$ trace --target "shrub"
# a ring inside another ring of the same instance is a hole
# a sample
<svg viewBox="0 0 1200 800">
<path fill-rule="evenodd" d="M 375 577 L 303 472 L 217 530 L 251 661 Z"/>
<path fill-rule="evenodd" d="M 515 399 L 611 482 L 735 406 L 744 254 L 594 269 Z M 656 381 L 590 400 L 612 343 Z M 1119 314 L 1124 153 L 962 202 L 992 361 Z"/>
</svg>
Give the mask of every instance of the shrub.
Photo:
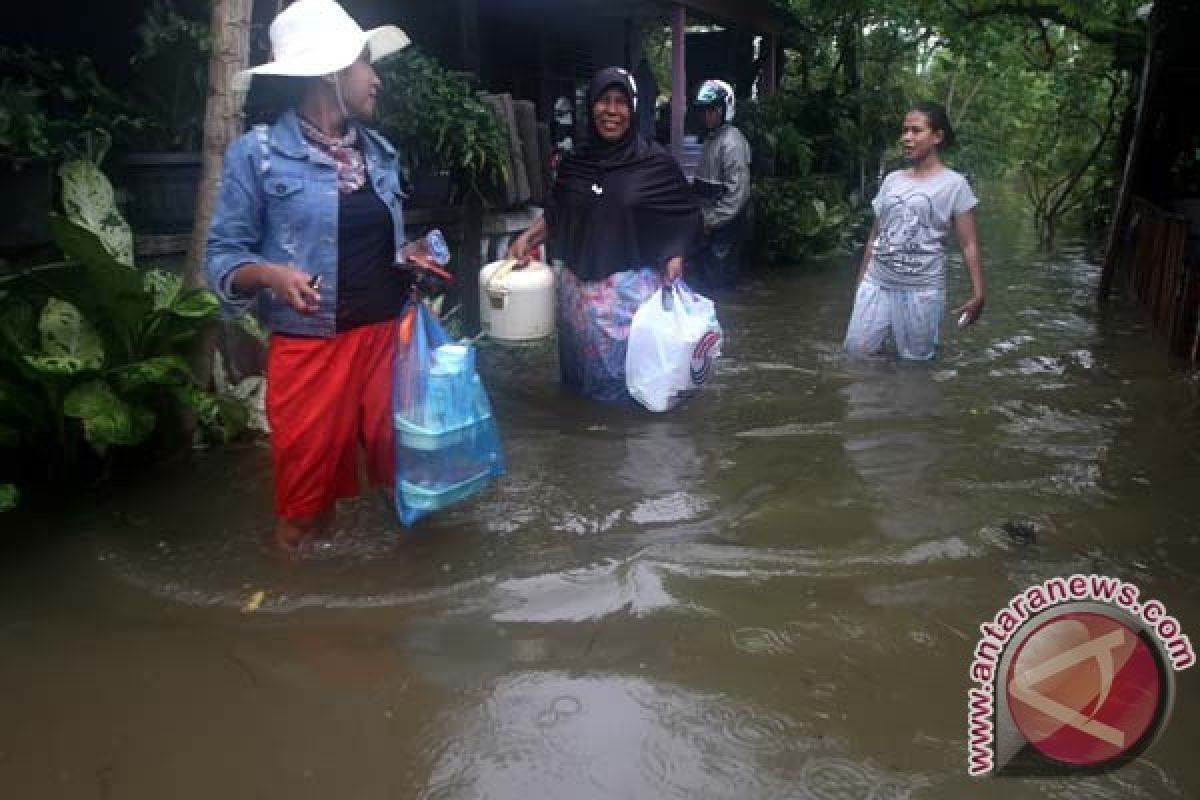
<svg viewBox="0 0 1200 800">
<path fill-rule="evenodd" d="M 401 149 L 410 170 L 448 171 L 455 175 L 459 184 L 480 193 L 488 191 L 507 175 L 508 144 L 497 118 L 473 93 L 466 77 L 445 69 L 435 60 L 411 46 L 377 66 L 383 84 L 379 97 L 379 126 L 382 132 Z"/>
<path fill-rule="evenodd" d="M 183 408 L 195 414 L 203 430 L 218 438 L 232 435 L 246 415 L 239 402 L 204 391 L 193 378 L 187 358 L 203 327 L 218 311 L 217 297 L 207 289 L 184 289 L 178 274 L 134 268 L 130 232 L 114 207 L 112 187 L 92 163 L 77 160 L 61 167 L 65 215 L 51 214 L 52 233 L 65 258 L 59 263 L 30 267 L 0 278 L 0 463 L 15 466 L 19 473 L 1 475 L 0 510 L 17 502 L 13 481 L 51 481 L 63 488 L 79 482 L 98 467 L 101 473 L 116 452 L 143 445 Z"/>
</svg>

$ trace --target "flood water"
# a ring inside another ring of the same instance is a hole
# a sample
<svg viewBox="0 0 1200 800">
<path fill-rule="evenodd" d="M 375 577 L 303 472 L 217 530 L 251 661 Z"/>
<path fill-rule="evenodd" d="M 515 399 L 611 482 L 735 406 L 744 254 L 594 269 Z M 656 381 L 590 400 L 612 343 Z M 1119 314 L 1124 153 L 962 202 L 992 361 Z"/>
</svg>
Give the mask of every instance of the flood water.
<svg viewBox="0 0 1200 800">
<path fill-rule="evenodd" d="M 384 501 L 373 495 L 342 506 L 336 544 L 297 564 L 282 560 L 261 542 L 271 529 L 268 450 L 258 442 L 200 455 L 67 522 L 69 530 L 0 557 L 0 796 L 7 798 L 800 798 L 1187 798 L 1200 796 L 1200 669 L 1180 673 L 1170 726 L 1145 758 L 1111 774 L 1069 779 L 970 779 L 966 774 L 966 690 L 978 628 L 1018 591 L 1048 577 L 1095 571 L 1135 581 L 1200 638 L 1200 380 L 1170 365 L 1140 314 L 1120 305 L 1097 311 L 1093 299 L 1100 268 L 1077 243 L 1041 254 L 1013 226 L 983 231 L 990 300 L 983 322 L 963 333 L 946 324 L 942 357 L 929 365 L 847 361 L 839 346 L 851 305 L 853 266 L 760 278 L 719 305 L 728 340 L 713 383 L 692 404 L 666 415 L 607 409 L 561 393 L 549 348 L 484 348 L 480 360 L 502 427 L 510 474 L 481 498 L 400 533 Z M 950 304 L 964 300 L 968 283 L 956 269 Z"/>
</svg>

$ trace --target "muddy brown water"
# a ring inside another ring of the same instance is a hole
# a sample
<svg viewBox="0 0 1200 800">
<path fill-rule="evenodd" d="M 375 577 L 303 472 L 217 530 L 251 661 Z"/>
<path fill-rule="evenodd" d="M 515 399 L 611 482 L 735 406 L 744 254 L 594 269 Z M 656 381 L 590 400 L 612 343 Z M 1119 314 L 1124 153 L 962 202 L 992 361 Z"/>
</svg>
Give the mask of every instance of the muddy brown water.
<svg viewBox="0 0 1200 800">
<path fill-rule="evenodd" d="M 728 341 L 712 386 L 685 408 L 663 415 L 606 409 L 561 393 L 548 348 L 485 348 L 480 360 L 501 421 L 510 473 L 487 495 L 402 533 L 378 496 L 344 505 L 336 544 L 301 563 L 284 563 L 260 543 L 271 527 L 268 451 L 260 442 L 201 455 L 66 523 L 71 530 L 0 559 L 0 796 L 7 798 L 962 798 L 1184 798 L 1200 796 L 1200 669 L 1180 673 L 1171 724 L 1146 757 L 1112 774 L 1072 779 L 971 780 L 965 773 L 968 666 L 979 628 L 1018 590 L 1051 576 L 1096 571 L 1135 581 L 1200 638 L 1200 381 L 1168 363 L 1142 316 L 1120 305 L 1097 311 L 1092 300 L 1099 269 L 1080 245 L 1040 254 L 1012 227 L 984 231 L 991 299 L 983 323 L 965 333 L 946 326 L 942 356 L 930 365 L 846 361 L 839 348 L 851 301 L 851 267 L 761 278 L 720 304 Z M 966 283 L 956 271 L 950 299 L 964 297 Z M 241 610 L 260 591 L 258 611 Z"/>
</svg>

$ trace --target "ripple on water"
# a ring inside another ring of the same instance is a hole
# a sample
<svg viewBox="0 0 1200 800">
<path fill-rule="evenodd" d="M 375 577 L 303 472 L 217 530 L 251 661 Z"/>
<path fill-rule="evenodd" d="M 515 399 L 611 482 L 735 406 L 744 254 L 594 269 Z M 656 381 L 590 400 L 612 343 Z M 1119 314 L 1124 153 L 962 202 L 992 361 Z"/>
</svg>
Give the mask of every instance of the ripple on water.
<svg viewBox="0 0 1200 800">
<path fill-rule="evenodd" d="M 735 630 L 730 637 L 736 650 L 749 655 L 786 655 L 794 652 L 792 637 L 787 631 L 780 631 L 765 627 L 743 627 Z"/>
<path fill-rule="evenodd" d="M 450 572 L 454 565 L 443 561 L 425 545 L 398 551 L 396 534 L 354 534 L 337 538 L 327 546 L 317 548 L 318 554 L 297 564 L 255 536 L 226 536 L 210 531 L 202 535 L 156 542 L 146 539 L 109 537 L 95 539 L 96 560 L 117 579 L 152 595 L 187 606 L 226 608 L 265 614 L 290 612 L 306 608 L 379 608 L 438 602 L 477 592 L 494 581 L 490 574 L 461 578 Z"/>
<path fill-rule="evenodd" d="M 990 377 L 1009 377 L 1013 376 L 1024 377 L 1042 375 L 1051 375 L 1060 376 L 1065 373 L 1066 368 L 1060 359 L 1047 356 L 1038 356 L 1020 359 L 1014 367 L 1002 369 L 994 369 L 989 371 Z"/>
<path fill-rule="evenodd" d="M 786 714 L 719 694 L 705 694 L 635 676 L 611 675 L 572 676 L 556 672 L 534 672 L 500 679 L 485 699 L 471 698 L 423 733 L 433 767 L 422 798 L 486 797 L 498 800 L 527 800 L 532 797 L 569 797 L 580 800 L 615 797 L 657 798 L 877 797 L 898 800 L 909 796 L 915 782 L 866 764 L 859 766 L 840 745 L 811 735 Z M 837 793 L 859 789 L 858 795 Z"/>
<path fill-rule="evenodd" d="M 774 753 L 792 750 L 797 746 L 799 730 L 793 721 L 787 716 L 761 708 L 746 705 L 714 704 L 704 706 L 695 723 L 705 729 L 719 731 L 722 736 L 740 748 L 755 752 Z"/>
<path fill-rule="evenodd" d="M 912 781 L 902 782 L 861 761 L 838 757 L 815 757 L 802 768 L 799 778 L 800 796 L 809 800 L 903 800 L 910 797 L 917 786 Z"/>
<path fill-rule="evenodd" d="M 807 436 L 818 436 L 835 435 L 839 433 L 839 427 L 834 422 L 821 422 L 817 423 L 789 423 L 784 425 L 762 428 L 757 428 L 741 431 L 736 434 L 736 438 L 764 439 L 785 438 Z"/>
<path fill-rule="evenodd" d="M 1034 341 L 1034 337 L 1023 334 L 1018 334 L 1005 339 L 995 340 L 984 352 L 985 356 L 987 360 L 995 360 L 1019 348 L 1024 345 Z"/>
<path fill-rule="evenodd" d="M 505 622 L 529 622 L 584 621 L 623 611 L 638 615 L 678 606 L 680 602 L 668 592 L 659 569 L 652 563 L 635 559 L 627 561 L 610 560 L 592 567 L 507 580 L 497 584 L 487 606 L 500 609 L 492 615 L 494 620 Z"/>
<path fill-rule="evenodd" d="M 632 522 L 639 525 L 647 525 L 689 521 L 704 515 L 712 508 L 713 500 L 688 491 L 677 491 L 662 496 L 649 498 L 638 503 L 630 513 L 629 517 Z"/>
</svg>

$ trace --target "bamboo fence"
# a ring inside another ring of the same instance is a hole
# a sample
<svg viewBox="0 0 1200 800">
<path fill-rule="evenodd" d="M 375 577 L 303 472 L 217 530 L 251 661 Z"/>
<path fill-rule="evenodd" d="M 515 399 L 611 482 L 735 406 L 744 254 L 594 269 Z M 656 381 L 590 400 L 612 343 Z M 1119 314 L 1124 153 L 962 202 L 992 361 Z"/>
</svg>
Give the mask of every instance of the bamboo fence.
<svg viewBox="0 0 1200 800">
<path fill-rule="evenodd" d="M 1131 200 L 1117 245 L 1118 274 L 1133 301 L 1147 312 L 1157 333 L 1165 339 L 1172 354 L 1186 358 L 1194 365 L 1200 362 L 1200 266 L 1188 251 L 1186 219 L 1159 208 L 1143 198 L 1134 196 Z"/>
</svg>

